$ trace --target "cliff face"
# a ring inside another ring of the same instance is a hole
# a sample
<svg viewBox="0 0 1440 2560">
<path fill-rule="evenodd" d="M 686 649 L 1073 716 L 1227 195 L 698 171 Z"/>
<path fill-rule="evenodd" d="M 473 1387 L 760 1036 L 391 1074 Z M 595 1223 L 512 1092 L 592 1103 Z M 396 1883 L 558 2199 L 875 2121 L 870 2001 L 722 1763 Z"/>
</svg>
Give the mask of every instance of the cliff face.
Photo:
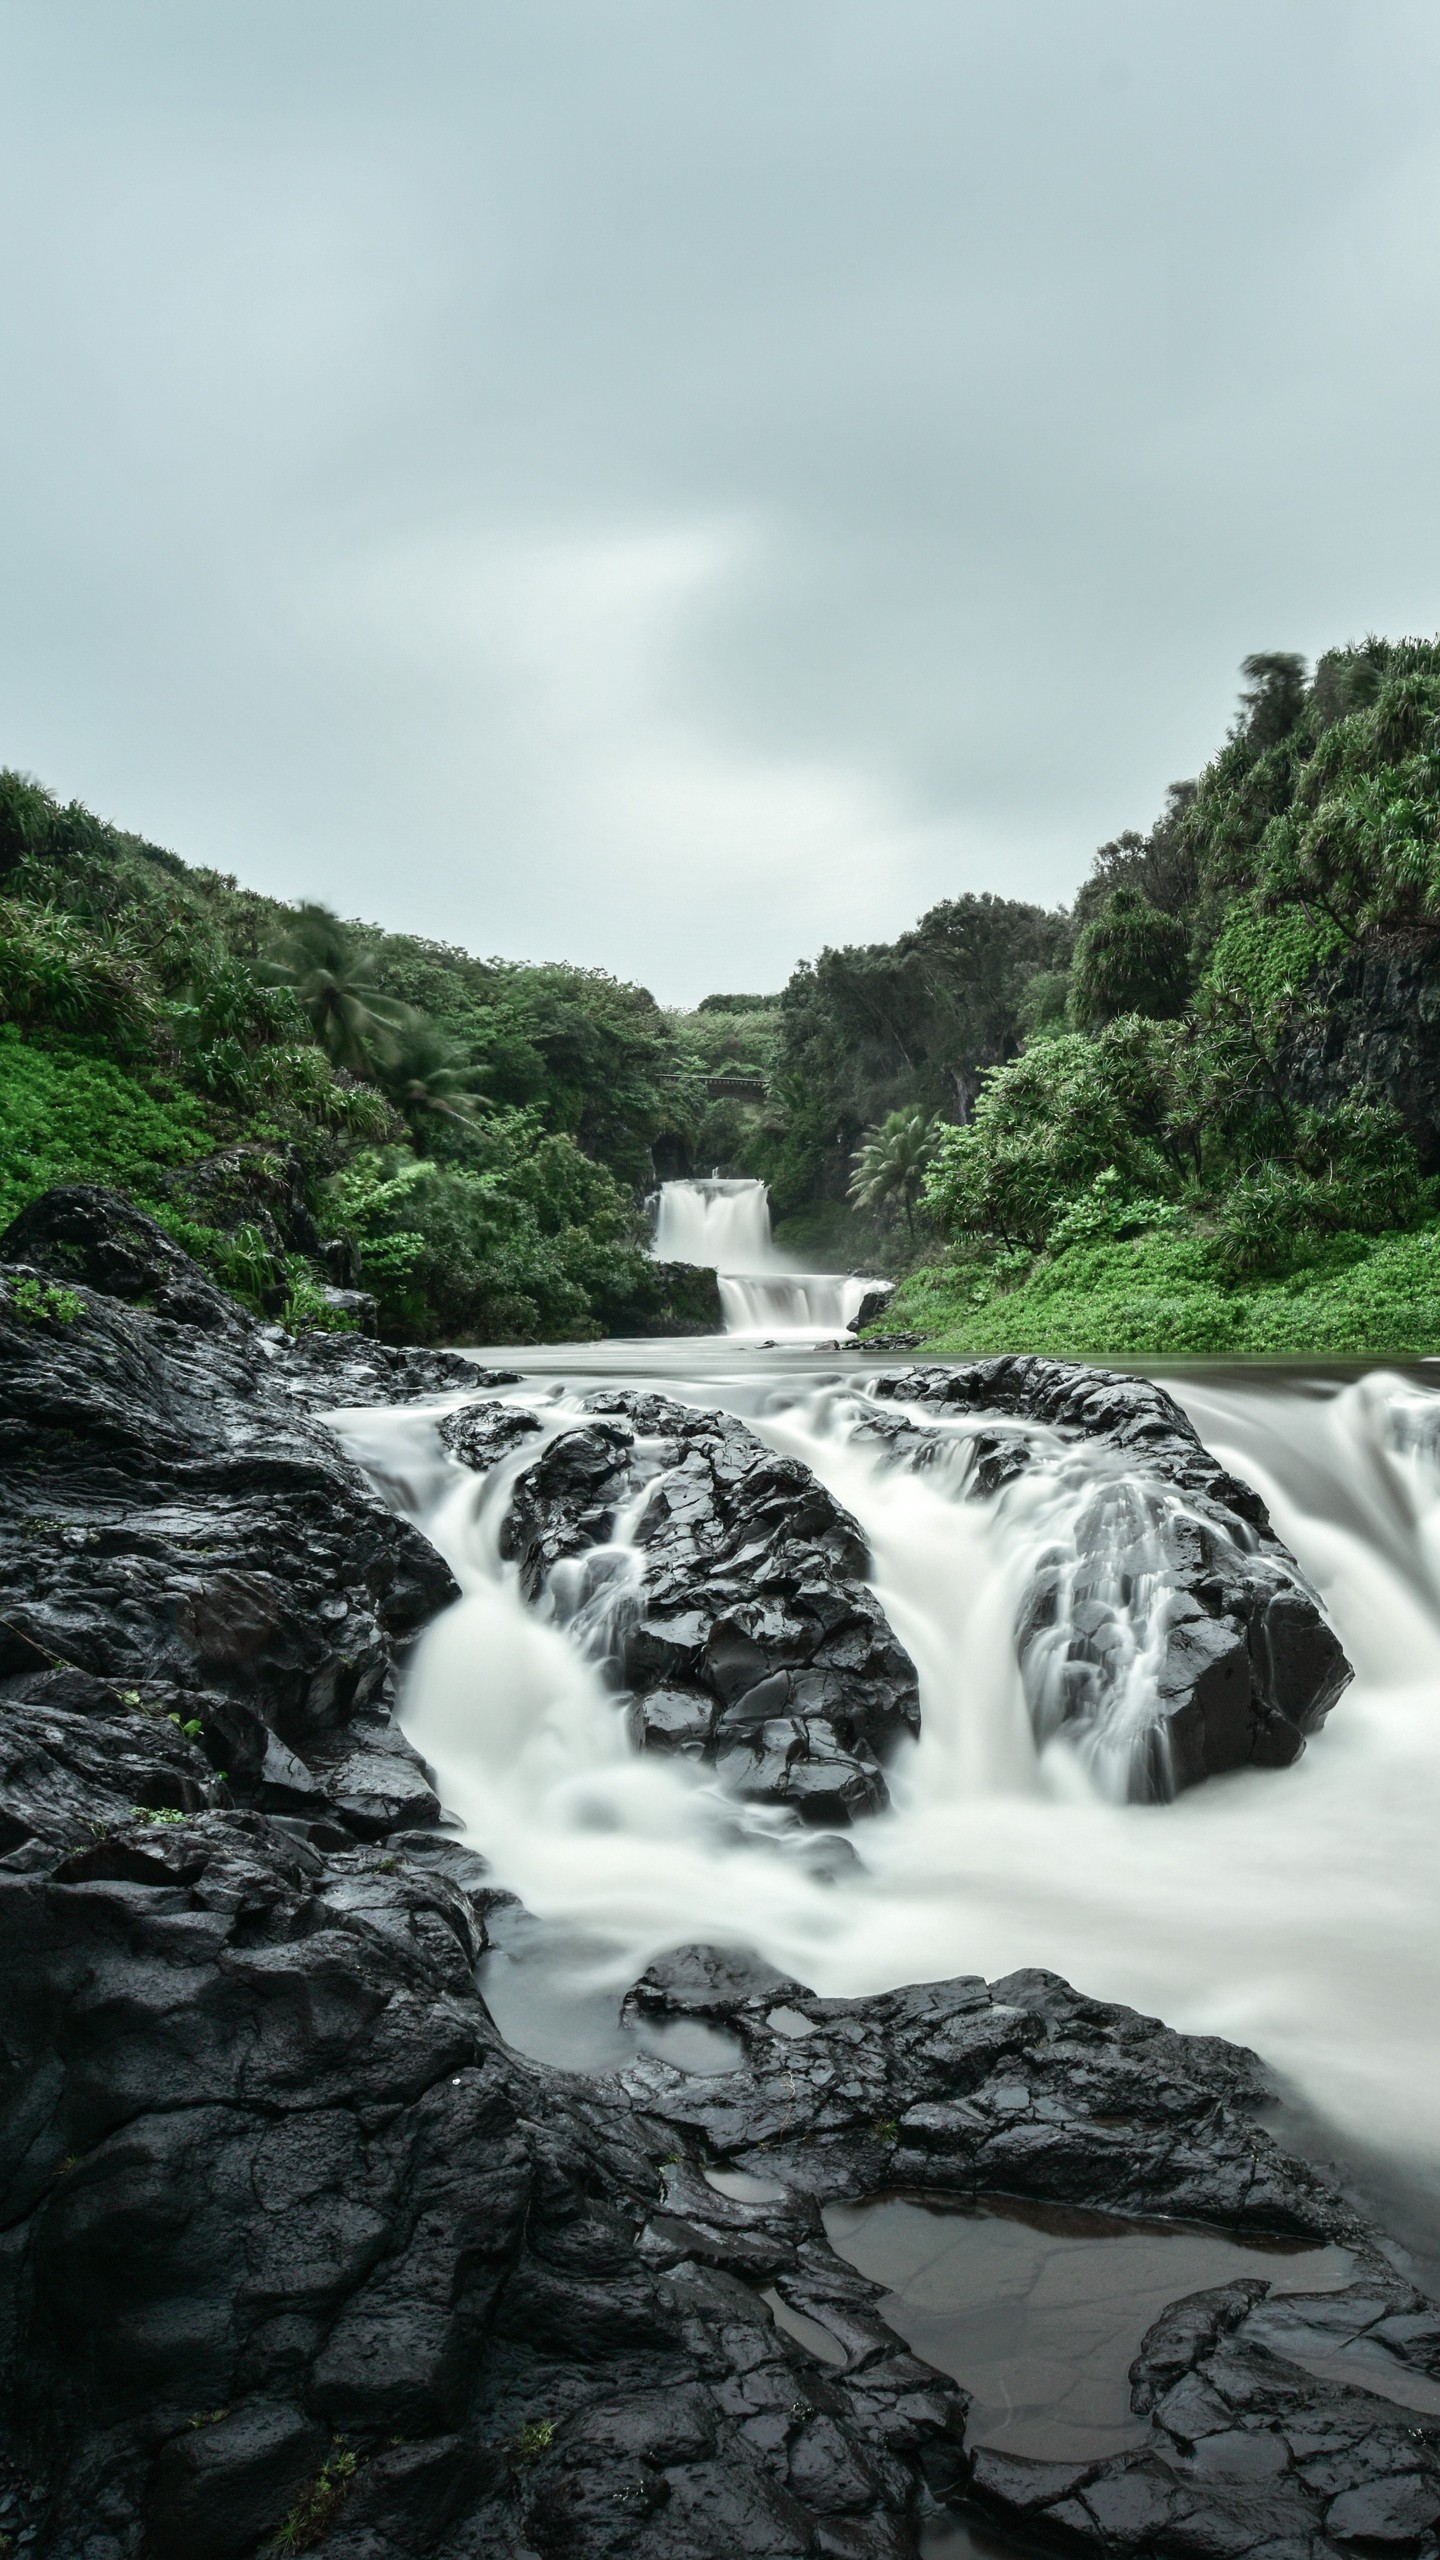
<svg viewBox="0 0 1440 2560">
<path fill-rule="evenodd" d="M 1287 1083 L 1296 1102 L 1328 1109 L 1355 1097 L 1391 1103 L 1400 1113 L 1427 1173 L 1440 1172 L 1440 937 L 1410 935 L 1371 942 L 1325 970 L 1312 988 L 1313 1004 L 1301 1029 L 1291 1036 L 1284 1061 Z"/>
</svg>

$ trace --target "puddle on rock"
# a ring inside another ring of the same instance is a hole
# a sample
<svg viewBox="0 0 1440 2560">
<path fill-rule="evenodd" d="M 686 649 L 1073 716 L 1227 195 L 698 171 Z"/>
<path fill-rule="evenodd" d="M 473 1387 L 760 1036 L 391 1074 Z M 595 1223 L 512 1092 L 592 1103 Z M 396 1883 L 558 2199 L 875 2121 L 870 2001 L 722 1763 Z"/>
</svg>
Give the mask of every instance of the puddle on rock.
<svg viewBox="0 0 1440 2560">
<path fill-rule="evenodd" d="M 962 2384 L 974 2396 L 967 2439 L 1040 2460 L 1095 2459 L 1143 2443 L 1149 2429 L 1130 2411 L 1129 2371 L 1145 2333 L 1168 2303 L 1242 2275 L 1263 2276 L 1279 2293 L 1326 2293 L 1349 2282 L 1354 2261 L 1342 2248 L 1237 2240 L 1182 2224 L 1141 2223 L 1091 2212 L 1041 2208 L 1001 2197 L 965 2207 L 894 2195 L 825 2209 L 825 2227 L 838 2254 L 888 2291 L 878 2308 L 889 2324 L 924 2359 Z"/>
<path fill-rule="evenodd" d="M 545 1923 L 517 1905 L 492 1911 L 486 1920 L 490 1946 L 477 1971 L 478 1987 L 500 2035 L 515 2049 L 554 2067 L 585 2072 L 616 2071 L 650 2051 L 686 2071 L 708 2076 L 732 2070 L 742 2055 L 735 2039 L 700 2020 L 684 2018 L 655 2022 L 621 2020 L 622 1991 L 597 1982 L 603 1951 L 591 1940 Z"/>
</svg>

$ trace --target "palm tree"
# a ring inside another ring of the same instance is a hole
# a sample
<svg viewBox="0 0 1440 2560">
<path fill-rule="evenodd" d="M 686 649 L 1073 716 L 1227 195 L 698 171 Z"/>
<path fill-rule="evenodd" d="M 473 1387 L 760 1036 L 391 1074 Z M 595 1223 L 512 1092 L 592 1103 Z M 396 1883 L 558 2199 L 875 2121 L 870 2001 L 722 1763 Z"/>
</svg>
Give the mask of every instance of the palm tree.
<svg viewBox="0 0 1440 2560">
<path fill-rule="evenodd" d="M 903 1208 L 908 1232 L 914 1237 L 914 1213 L 935 1148 L 938 1122 L 917 1105 L 891 1112 L 885 1120 L 868 1130 L 855 1158 L 855 1168 L 849 1187 L 849 1196 L 856 1205 L 877 1210 L 897 1197 Z"/>
<path fill-rule="evenodd" d="M 470 1118 L 489 1107 L 477 1089 L 484 1073 L 439 1025 L 419 1011 L 406 1010 L 375 1070 L 383 1089 L 406 1121 L 415 1152 L 422 1153 L 425 1123 L 435 1117 L 454 1119 Z"/>
<path fill-rule="evenodd" d="M 373 949 L 356 942 L 334 912 L 314 903 L 298 907 L 293 922 L 275 943 L 261 973 L 269 983 L 291 987 L 309 1019 L 317 1039 L 335 1064 L 361 1077 L 376 1080 L 380 1065 L 394 1047 L 393 1029 L 405 1019 L 406 1007 L 381 991 L 375 975 L 377 955 Z"/>
</svg>

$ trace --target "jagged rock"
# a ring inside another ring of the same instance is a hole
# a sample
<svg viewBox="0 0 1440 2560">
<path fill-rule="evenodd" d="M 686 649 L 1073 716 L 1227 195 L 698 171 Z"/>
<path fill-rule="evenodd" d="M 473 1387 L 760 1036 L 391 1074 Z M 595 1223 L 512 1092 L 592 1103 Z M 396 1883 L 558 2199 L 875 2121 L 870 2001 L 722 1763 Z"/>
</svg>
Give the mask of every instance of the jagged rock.
<svg viewBox="0 0 1440 2560">
<path fill-rule="evenodd" d="M 317 1410 L 405 1401 L 519 1383 L 518 1372 L 482 1368 L 464 1354 L 443 1350 L 399 1347 L 347 1333 L 307 1330 L 291 1337 L 274 1328 L 267 1335 L 278 1353 L 277 1374 L 286 1391 Z"/>
<path fill-rule="evenodd" d="M 485 1473 L 543 1429 L 537 1416 L 521 1407 L 488 1401 L 463 1406 L 442 1419 L 439 1432 L 442 1441 L 465 1465 Z M 511 1383 L 500 1374 L 498 1383 Z"/>
<path fill-rule="evenodd" d="M 914 2560 L 920 2518 L 962 2501 L 1005 2529 L 1111 2559 L 1432 2550 L 1440 2421 L 1384 2392 L 1397 2371 L 1415 2396 L 1440 2369 L 1440 2313 L 1417 2296 L 1336 2194 L 1255 2123 L 1266 2084 L 1253 2055 L 1081 1996 L 1047 1973 L 909 1987 L 869 2000 L 828 2000 L 737 1953 L 683 1949 L 636 1985 L 631 2008 L 653 2021 L 699 2018 L 731 2039 L 733 2067 L 700 2079 L 653 2051 L 598 2079 L 532 2064 L 503 2045 L 474 1985 L 492 1891 L 480 1860 L 415 1813 L 390 1725 L 337 1707 L 349 1667 L 383 1691 L 394 1644 L 451 1586 L 420 1540 L 381 1510 L 308 1405 L 316 1371 L 257 1329 L 221 1336 L 76 1289 L 80 1313 L 17 1299 L 0 1273 L 4 1669 L 0 1681 L 0 2525 L 33 2560 L 245 2560 L 316 2537 L 336 2560 Z M 1356 2258 L 1344 2293 L 1279 2301 L 1253 2281 L 1172 2305 L 1141 2343 L 1132 2380 L 1145 2446 L 1095 2464 L 1030 2464 L 966 2444 L 966 2393 L 896 2338 L 874 2285 L 830 2248 L 822 2206 L 889 2186 L 942 2198 L 987 2193 L 1342 2242 Z M 540 1572 L 581 1569 L 618 1483 L 670 1456 L 681 1499 L 657 1511 L 656 1567 L 763 1578 L 793 1547 L 810 1559 L 795 1592 L 848 1608 L 857 1533 L 803 1472 L 761 1474 L 749 1435 L 649 1399 L 608 1399 L 577 1435 L 575 1484 L 548 1492 L 541 1452 L 529 1514 Z M 236 1807 L 197 1738 L 153 1708 L 159 1691 L 253 1710 L 265 1739 L 255 1805 Z M 739 2202 L 705 2175 L 729 2167 L 765 2176 L 769 2201 Z M 294 1718 L 333 1737 L 329 1763 L 285 1740 Z M 296 1811 L 264 1810 L 266 1785 L 299 1798 Z M 309 1819 L 307 1774 L 331 1811 Z"/>
<path fill-rule="evenodd" d="M 98 1291 L 213 1333 L 237 1337 L 249 1332 L 251 1320 L 149 1216 L 120 1195 L 92 1184 L 53 1187 L 22 1210 L 0 1237 L 0 1264 L 21 1264 L 61 1282 L 78 1281 Z"/>
<path fill-rule="evenodd" d="M 1213 1459 L 1174 1400 L 1155 1382 L 1027 1356 L 1006 1356 L 876 1376 L 873 1398 L 950 1415 L 993 1415 L 1016 1427 L 968 1434 L 968 1490 L 989 1498 L 1080 1445 L 1097 1454 L 1064 1511 L 1048 1513 L 1017 1623 L 1017 1642 L 1033 1723 L 1041 1741 L 1062 1730 L 1093 1753 L 1111 1749 L 1106 1722 L 1134 1660 L 1137 1596 L 1150 1593 L 1144 1682 L 1151 1709 L 1113 1748 L 1122 1792 L 1159 1797 L 1246 1762 L 1275 1767 L 1293 1761 L 1354 1675 L 1296 1561 L 1274 1533 L 1261 1497 Z M 954 1440 L 907 1416 L 877 1414 L 866 1427 L 899 1463 L 930 1467 L 955 1454 Z"/>
<path fill-rule="evenodd" d="M 1260 2459 L 1283 2436 L 1285 2519 L 1315 2560 L 1415 2518 L 1436 2481 L 1437 2422 L 1375 2396 L 1368 2365 L 1352 2386 L 1312 2375 L 1303 2358 L 1361 2350 L 1431 2371 L 1437 2323 L 1331 2191 L 1251 2121 L 1265 2084 L 1252 2055 L 1079 1996 L 1049 1974 L 916 1987 L 872 2000 L 831 2001 L 739 1958 L 691 1949 L 636 1986 L 637 2009 L 724 2026 L 741 2056 L 733 2071 L 700 2080 L 651 2053 L 593 2082 L 526 2062 L 502 2046 L 471 1982 L 480 1935 L 471 1898 L 438 1868 L 391 1845 L 326 1855 L 259 1813 L 209 1811 L 164 1831 L 125 1826 L 38 1873 L 0 1861 L 0 2004 L 8 2064 L 0 2100 L 0 2191 L 9 2273 L 0 2423 L 44 2560 L 93 2560 L 102 2531 L 122 2560 L 198 2549 L 249 2555 L 330 2475 L 335 2559 L 733 2560 L 733 2554 L 912 2560 L 921 2509 L 972 2499 L 1011 2531 L 1048 2515 L 1096 2554 L 1230 2547 Z M 964 2391 L 904 2347 L 885 2322 L 881 2290 L 833 2253 L 819 2212 L 828 2201 L 890 2185 L 952 2199 L 989 2191 L 1343 2242 L 1360 2263 L 1347 2294 L 1273 2304 L 1256 2282 L 1177 2305 L 1143 2340 L 1134 2397 L 1151 2430 L 1143 2452 L 1087 2465 L 1036 2465 L 966 2447 Z M 741 2203 L 709 2184 L 707 2167 L 761 2171 L 771 2200 Z M 812 2353 L 771 2319 L 771 2298 L 821 2341 Z"/>
<path fill-rule="evenodd" d="M 58 1305 L 15 1293 L 15 1271 L 0 1273 L 0 1676 L 18 1746 L 27 1711 L 68 1719 L 74 1754 L 92 1724 L 96 1748 L 120 1765 L 148 1727 L 172 1767 L 174 1720 L 199 1726 L 204 1749 L 187 1748 L 186 1767 L 225 1774 L 235 1797 L 291 1807 L 308 1793 L 366 1833 L 437 1812 L 422 1766 L 391 1721 L 396 1665 L 405 1642 L 455 1591 L 449 1572 L 426 1540 L 387 1509 L 334 1439 L 287 1389 L 287 1352 L 237 1313 L 219 1332 L 67 1284 Z M 187 1796 L 150 1790 L 136 1766 L 125 1779 L 129 1805 L 187 1806 Z M 303 1387 L 315 1368 L 308 1350 L 297 1359 Z M 378 1363 L 384 1391 L 394 1383 L 390 1362 Z"/>
<path fill-rule="evenodd" d="M 895 1282 L 880 1281 L 870 1285 L 852 1322 L 851 1329 L 856 1334 L 879 1321 L 895 1292 Z"/>
<path fill-rule="evenodd" d="M 734 1794 L 787 1807 L 812 1823 L 846 1822 L 887 1802 L 882 1763 L 901 1738 L 919 1730 L 916 1675 L 863 1579 L 869 1557 L 858 1525 L 799 1460 L 777 1454 L 732 1418 L 653 1395 L 601 1390 L 583 1400 L 590 1422 L 554 1437 L 516 1479 L 502 1541 L 532 1602 L 546 1592 L 565 1616 L 585 1618 L 592 1645 L 633 1700 L 636 1740 L 712 1763 Z M 457 1453 L 513 1443 L 513 1407 L 480 1408 L 446 1427 Z M 639 1562 L 638 1580 L 627 1577 L 610 1544 L 623 1510 Z"/>
<path fill-rule="evenodd" d="M 350 1330 L 372 1337 L 378 1333 L 378 1301 L 372 1294 L 358 1289 L 326 1285 L 321 1288 L 320 1296 L 331 1317 L 337 1320 L 337 1329 Z"/>
</svg>

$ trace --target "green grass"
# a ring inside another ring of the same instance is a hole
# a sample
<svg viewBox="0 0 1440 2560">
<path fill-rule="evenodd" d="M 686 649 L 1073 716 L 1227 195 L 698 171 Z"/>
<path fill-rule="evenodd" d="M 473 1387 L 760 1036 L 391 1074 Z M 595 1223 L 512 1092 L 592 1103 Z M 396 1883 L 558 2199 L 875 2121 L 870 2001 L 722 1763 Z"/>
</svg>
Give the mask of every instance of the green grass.
<svg viewBox="0 0 1440 2560">
<path fill-rule="evenodd" d="M 1334 1237 L 1282 1277 L 1236 1284 L 1223 1276 L 1213 1247 L 1201 1237 L 1164 1233 L 1081 1244 L 999 1276 L 978 1256 L 923 1268 L 904 1281 L 877 1331 L 922 1331 L 926 1349 L 949 1353 L 1024 1351 L 1079 1358 L 1165 1355 L 1332 1355 L 1386 1358 L 1440 1353 L 1440 1224 L 1440 1219 L 1408 1234 Z"/>
</svg>

